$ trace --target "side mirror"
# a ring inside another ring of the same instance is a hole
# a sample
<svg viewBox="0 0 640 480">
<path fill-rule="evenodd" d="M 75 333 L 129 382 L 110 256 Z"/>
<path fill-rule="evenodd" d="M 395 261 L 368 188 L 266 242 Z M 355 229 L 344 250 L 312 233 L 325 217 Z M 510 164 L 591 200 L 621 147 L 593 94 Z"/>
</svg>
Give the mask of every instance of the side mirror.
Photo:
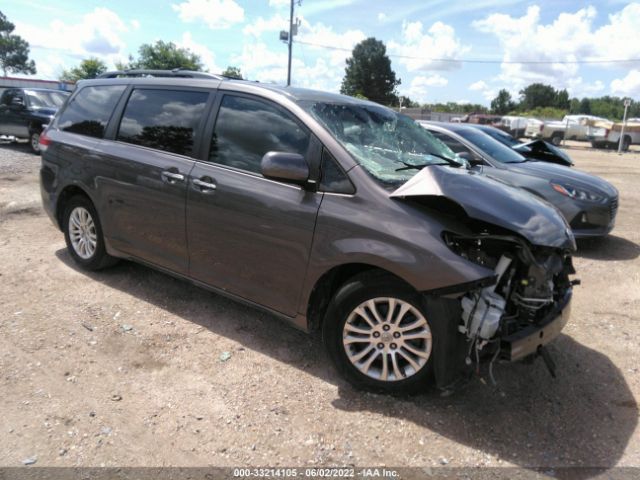
<svg viewBox="0 0 640 480">
<path fill-rule="evenodd" d="M 309 167 L 304 157 L 300 154 L 283 152 L 272 152 L 265 153 L 261 161 L 261 171 L 264 177 L 275 180 L 283 181 L 300 185 L 304 185 L 309 180 Z"/>
</svg>

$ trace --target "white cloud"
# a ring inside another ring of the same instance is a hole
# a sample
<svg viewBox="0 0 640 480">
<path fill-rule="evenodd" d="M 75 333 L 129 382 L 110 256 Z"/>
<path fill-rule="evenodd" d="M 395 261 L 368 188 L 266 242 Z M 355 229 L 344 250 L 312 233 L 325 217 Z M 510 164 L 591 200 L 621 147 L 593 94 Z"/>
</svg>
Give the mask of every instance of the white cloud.
<svg viewBox="0 0 640 480">
<path fill-rule="evenodd" d="M 448 80 L 440 75 L 436 74 L 437 75 L 425 76 L 420 75 L 413 77 L 407 89 L 400 87 L 400 89 L 402 94 L 407 96 L 413 100 L 422 103 L 427 102 L 427 98 L 429 91 L 429 87 L 442 87 L 448 85 Z"/>
<path fill-rule="evenodd" d="M 378 12 L 377 18 L 379 22 L 385 22 L 388 18 L 388 17 L 385 13 L 381 12 L 379 14 Z"/>
<path fill-rule="evenodd" d="M 640 70 L 633 69 L 624 78 L 616 79 L 611 82 L 611 89 L 614 94 L 622 96 L 627 96 L 635 98 L 640 98 Z"/>
<path fill-rule="evenodd" d="M 199 21 L 203 22 L 211 29 L 227 28 L 234 24 L 244 21 L 244 9 L 233 0 L 188 0 L 178 4 L 172 4 L 173 10 L 177 12 L 181 20 L 188 23 Z"/>
<path fill-rule="evenodd" d="M 140 27 L 140 23 L 138 20 L 134 19 L 130 20 L 130 22 L 133 29 L 138 30 Z"/>
<path fill-rule="evenodd" d="M 560 62 L 574 62 L 578 60 L 627 59 L 640 58 L 640 41 L 637 27 L 640 23 L 640 3 L 631 3 L 618 12 L 609 16 L 608 23 L 598 28 L 593 27 L 598 11 L 592 6 L 582 8 L 573 13 L 562 13 L 549 24 L 541 23 L 541 8 L 535 5 L 528 8 L 526 14 L 520 17 L 514 17 L 504 14 L 493 14 L 471 24 L 479 31 L 495 35 L 503 50 L 503 61 L 498 79 L 514 90 L 518 90 L 530 83 L 535 82 L 551 83 L 557 88 L 567 88 L 573 96 L 589 92 L 597 92 L 601 90 L 601 83 L 595 82 L 591 84 L 585 83 L 579 75 L 580 64 Z M 593 67 L 610 68 L 612 64 L 592 64 Z M 559 62 L 557 63 L 507 63 L 510 62 L 541 62 Z"/>
<path fill-rule="evenodd" d="M 297 86 L 338 92 L 345 68 L 345 60 L 351 55 L 350 50 L 367 36 L 360 30 L 348 30 L 344 32 L 336 32 L 332 28 L 321 23 L 312 24 L 302 18 L 297 39 L 311 44 L 335 47 L 348 50 L 333 50 L 301 43 L 294 44 L 294 53 L 292 67 L 292 84 Z M 257 39 L 258 35 L 269 30 L 265 24 L 253 24 L 244 28 L 245 33 L 256 36 L 256 41 L 246 41 L 240 54 L 231 58 L 229 63 L 239 66 L 249 79 L 284 84 L 287 76 L 287 50 L 284 44 L 271 50 L 264 41 Z M 269 28 L 280 30 L 275 23 Z"/>
<path fill-rule="evenodd" d="M 216 73 L 220 73 L 224 70 L 218 66 L 215 61 L 215 57 L 212 51 L 204 45 L 194 41 L 190 32 L 184 32 L 180 41 L 175 43 L 179 47 L 188 49 L 200 57 L 205 67 L 209 72 Z"/>
<path fill-rule="evenodd" d="M 126 45 L 121 36 L 129 30 L 126 23 L 115 13 L 107 8 L 97 8 L 84 15 L 81 21 L 75 24 L 69 24 L 57 19 L 52 20 L 48 25 L 34 25 L 20 22 L 16 22 L 16 33 L 29 42 L 31 49 L 31 57 L 35 60 L 39 78 L 54 79 L 59 77 L 63 69 L 70 67 L 69 63 L 76 64 L 86 57 L 97 57 L 111 65 L 118 61 L 126 61 L 125 49 Z"/>
<path fill-rule="evenodd" d="M 259 38 L 264 32 L 278 32 L 282 30 L 288 30 L 289 26 L 289 19 L 278 13 L 267 19 L 260 17 L 252 23 L 246 25 L 242 30 L 245 35 L 252 35 Z"/>
<path fill-rule="evenodd" d="M 120 53 L 126 45 L 119 35 L 128 30 L 125 24 L 116 13 L 106 8 L 100 7 L 85 15 L 80 23 L 74 24 L 68 24 L 56 19 L 49 24 L 49 28 L 44 28 L 40 25 L 34 25 L 16 22 L 16 33 L 22 36 L 30 43 L 31 47 L 50 49 L 59 49 L 69 53 L 80 55 L 87 55 L 106 56 Z"/>
<path fill-rule="evenodd" d="M 480 80 L 473 83 L 469 86 L 469 89 L 473 91 L 480 91 L 484 90 L 488 88 L 488 86 L 486 82 L 482 80 Z"/>
<path fill-rule="evenodd" d="M 469 85 L 469 90 L 474 91 L 480 92 L 483 97 L 488 101 L 492 100 L 497 94 L 497 90 L 482 80 L 479 80 Z"/>
<path fill-rule="evenodd" d="M 422 21 L 404 22 L 402 28 L 402 43 L 391 40 L 388 44 L 389 52 L 409 58 L 398 58 L 398 62 L 406 67 L 409 72 L 425 70 L 431 71 L 436 70 L 452 70 L 460 67 L 460 62 L 450 61 L 462 56 L 469 51 L 470 47 L 463 45 L 456 36 L 454 28 L 441 22 L 435 22 L 424 34 Z M 432 60 L 431 58 L 445 59 L 445 61 Z"/>
</svg>

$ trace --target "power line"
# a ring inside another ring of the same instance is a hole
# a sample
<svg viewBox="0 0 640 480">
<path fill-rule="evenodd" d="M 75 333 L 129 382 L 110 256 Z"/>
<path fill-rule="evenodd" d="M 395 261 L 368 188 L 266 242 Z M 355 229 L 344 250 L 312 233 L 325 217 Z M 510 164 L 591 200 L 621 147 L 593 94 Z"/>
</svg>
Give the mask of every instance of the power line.
<svg viewBox="0 0 640 480">
<path fill-rule="evenodd" d="M 595 64 L 618 63 L 627 63 L 640 62 L 640 59 L 609 59 L 562 61 L 512 61 L 496 60 L 474 59 L 461 59 L 441 58 L 421 57 L 388 53 L 389 57 L 414 60 L 419 60 L 436 62 L 453 63 L 493 64 Z M 315 47 L 348 52 L 352 52 L 352 49 L 319 44 L 311 42 L 296 40 L 297 43 Z"/>
</svg>

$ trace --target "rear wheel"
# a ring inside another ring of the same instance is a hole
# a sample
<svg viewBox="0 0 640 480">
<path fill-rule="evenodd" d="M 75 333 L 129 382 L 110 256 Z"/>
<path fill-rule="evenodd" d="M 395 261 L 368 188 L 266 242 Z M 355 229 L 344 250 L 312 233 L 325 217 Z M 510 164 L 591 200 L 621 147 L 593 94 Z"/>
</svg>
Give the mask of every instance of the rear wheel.
<svg viewBox="0 0 640 480">
<path fill-rule="evenodd" d="M 37 154 L 41 153 L 39 145 L 40 137 L 40 133 L 35 131 L 30 133 L 29 142 L 30 147 L 33 153 Z"/>
<path fill-rule="evenodd" d="M 563 139 L 563 135 L 560 133 L 554 133 L 551 138 L 551 143 L 555 146 L 560 146 L 561 143 Z"/>
<path fill-rule="evenodd" d="M 432 377 L 433 335 L 422 297 L 414 289 L 388 274 L 375 272 L 358 275 L 341 287 L 329 306 L 323 326 L 323 339 L 328 352 L 338 371 L 356 388 L 387 393 L 415 393 L 428 387 Z"/>
<path fill-rule="evenodd" d="M 66 205 L 63 220 L 63 226 L 67 248 L 74 261 L 83 268 L 89 270 L 98 270 L 114 264 L 117 260 L 106 253 L 102 230 L 97 212 L 91 201 L 86 196 L 73 196 Z"/>
<path fill-rule="evenodd" d="M 629 136 L 625 135 L 623 138 L 622 143 L 622 150 L 624 151 L 628 151 L 630 147 L 631 143 L 631 139 Z"/>
</svg>

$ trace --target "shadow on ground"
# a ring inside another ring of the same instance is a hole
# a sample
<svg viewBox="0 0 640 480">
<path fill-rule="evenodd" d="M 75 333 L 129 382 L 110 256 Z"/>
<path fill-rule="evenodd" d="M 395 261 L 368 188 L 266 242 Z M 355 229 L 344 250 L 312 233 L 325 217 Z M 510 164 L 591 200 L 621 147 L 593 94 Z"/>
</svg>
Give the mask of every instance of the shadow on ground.
<svg viewBox="0 0 640 480">
<path fill-rule="evenodd" d="M 637 425 L 638 407 L 621 371 L 604 354 L 586 347 L 563 334 L 549 347 L 558 367 L 558 379 L 552 379 L 540 360 L 532 365 L 503 364 L 494 369 L 499 388 L 491 387 L 476 378 L 451 397 L 442 397 L 435 393 L 406 398 L 368 394 L 356 391 L 338 377 L 331 367 L 318 338 L 296 330 L 269 315 L 140 265 L 123 261 L 114 267 L 97 273 L 81 272 L 97 282 L 118 289 L 238 343 L 338 386 L 339 396 L 333 403 L 335 408 L 348 411 L 369 411 L 416 424 L 465 445 L 527 468 L 555 467 L 571 465 L 604 468 L 616 466 Z M 78 270 L 65 249 L 56 252 L 59 259 L 72 268 Z M 571 471 L 571 478 L 587 478 L 595 473 Z"/>
<path fill-rule="evenodd" d="M 632 260 L 640 256 L 640 246 L 637 244 L 624 238 L 613 235 L 607 235 L 607 236 L 588 239 L 583 239 L 577 240 L 578 249 L 574 256 L 597 260 Z"/>
</svg>

